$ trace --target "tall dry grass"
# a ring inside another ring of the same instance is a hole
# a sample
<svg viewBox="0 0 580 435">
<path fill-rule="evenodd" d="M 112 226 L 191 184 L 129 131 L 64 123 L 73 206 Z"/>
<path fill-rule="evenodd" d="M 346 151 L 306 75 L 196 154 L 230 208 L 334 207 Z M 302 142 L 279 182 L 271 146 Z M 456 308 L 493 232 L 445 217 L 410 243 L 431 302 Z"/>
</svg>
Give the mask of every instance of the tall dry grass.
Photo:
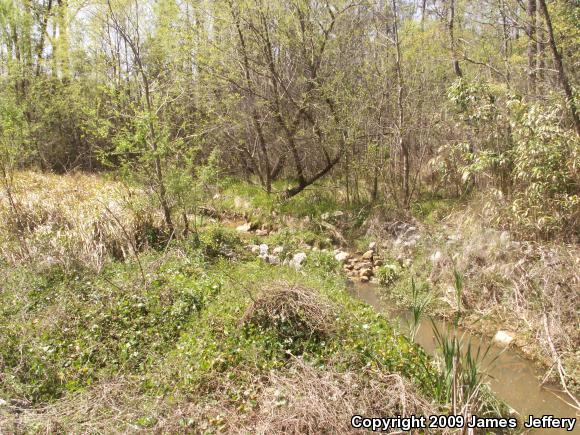
<svg viewBox="0 0 580 435">
<path fill-rule="evenodd" d="M 40 268 L 57 264 L 67 268 L 80 266 L 100 270 L 109 258 L 123 259 L 129 257 L 149 243 L 152 238 L 159 237 L 160 219 L 146 193 L 142 190 L 129 188 L 117 182 L 107 180 L 100 176 L 77 173 L 69 175 L 42 174 L 34 172 L 20 172 L 15 175 L 12 190 L 15 206 L 11 206 L 5 191 L 0 191 L 0 258 L 9 264 L 16 264 L 27 261 Z"/>
<path fill-rule="evenodd" d="M 486 223 L 486 216 L 467 210 L 450 216 L 445 223 L 447 234 L 445 242 L 439 242 L 431 246 L 431 251 L 440 250 L 442 260 L 433 265 L 430 278 L 437 283 L 449 305 L 453 305 L 453 293 L 446 290 L 453 281 L 453 268 L 461 270 L 465 278 L 465 286 L 462 297 L 462 302 L 468 314 L 477 319 L 493 319 L 494 327 L 513 331 L 517 345 L 554 368 L 561 361 L 566 368 L 565 379 L 576 391 L 580 386 L 577 349 L 580 342 L 580 250 L 576 244 L 515 240 L 509 232 L 492 229 Z"/>
</svg>

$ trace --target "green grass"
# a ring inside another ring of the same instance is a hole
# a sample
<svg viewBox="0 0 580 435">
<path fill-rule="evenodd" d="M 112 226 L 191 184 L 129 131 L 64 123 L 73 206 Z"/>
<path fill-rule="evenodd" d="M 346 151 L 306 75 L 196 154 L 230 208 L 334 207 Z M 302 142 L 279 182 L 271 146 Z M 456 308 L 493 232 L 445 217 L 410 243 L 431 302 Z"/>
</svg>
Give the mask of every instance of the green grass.
<svg viewBox="0 0 580 435">
<path fill-rule="evenodd" d="M 283 368 L 289 363 L 290 355 L 297 355 L 321 367 L 331 363 L 345 370 L 355 370 L 369 365 L 401 373 L 416 383 L 425 394 L 429 395 L 433 380 L 429 360 L 421 350 L 396 334 L 386 319 L 347 294 L 337 263 L 329 253 L 310 253 L 304 271 L 298 272 L 286 267 L 275 267 L 239 254 L 236 261 L 229 260 L 229 252 L 240 252 L 240 240 L 230 231 L 215 226 L 207 229 L 198 238 L 172 244 L 166 252 L 150 250 L 140 255 L 148 284 L 143 284 L 135 261 L 112 263 L 99 273 L 83 270 L 68 273 L 57 267 L 38 272 L 26 266 L 2 271 L 6 285 L 0 305 L 0 353 L 3 375 L 0 379 L 0 397 L 6 400 L 17 399 L 33 404 L 50 403 L 71 392 L 83 390 L 104 379 L 124 374 L 136 377 L 145 391 L 176 394 L 205 391 L 235 373 L 240 384 L 260 373 Z M 300 343 L 280 340 L 275 331 L 241 326 L 240 320 L 244 312 L 267 284 L 280 280 L 303 285 L 313 289 L 336 308 L 336 332 L 325 341 L 303 338 Z"/>
<path fill-rule="evenodd" d="M 414 202 L 411 206 L 411 212 L 416 218 L 429 224 L 433 224 L 439 222 L 441 219 L 449 214 L 461 204 L 461 200 L 452 198 L 448 199 L 429 197 L 430 198 L 421 199 Z"/>
</svg>

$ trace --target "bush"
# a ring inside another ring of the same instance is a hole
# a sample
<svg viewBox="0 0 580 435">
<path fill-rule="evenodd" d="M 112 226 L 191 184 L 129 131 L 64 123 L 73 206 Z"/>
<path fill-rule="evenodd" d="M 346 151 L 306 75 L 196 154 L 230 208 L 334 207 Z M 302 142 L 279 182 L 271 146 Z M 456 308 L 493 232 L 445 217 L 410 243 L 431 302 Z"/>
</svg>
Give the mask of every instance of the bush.
<svg viewBox="0 0 580 435">
<path fill-rule="evenodd" d="M 219 257 L 233 257 L 238 249 L 241 247 L 241 240 L 238 236 L 235 231 L 223 227 L 218 225 L 212 225 L 199 232 L 198 238 L 203 254 L 209 259 L 216 259 Z"/>
<path fill-rule="evenodd" d="M 392 262 L 394 263 L 388 263 L 378 269 L 377 273 L 377 277 L 381 285 L 385 286 L 389 286 L 395 282 L 399 277 L 401 272 L 399 264 Z"/>
</svg>

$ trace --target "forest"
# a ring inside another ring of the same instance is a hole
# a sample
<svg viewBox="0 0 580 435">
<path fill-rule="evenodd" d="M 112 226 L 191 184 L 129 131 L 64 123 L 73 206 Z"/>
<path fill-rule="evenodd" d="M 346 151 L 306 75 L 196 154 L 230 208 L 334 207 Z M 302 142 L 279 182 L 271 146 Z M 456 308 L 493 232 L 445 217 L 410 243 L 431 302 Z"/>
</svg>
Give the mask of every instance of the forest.
<svg viewBox="0 0 580 435">
<path fill-rule="evenodd" d="M 578 417 L 580 401 L 580 2 L 571 0 L 0 0 L 0 433 L 352 433 L 351 416 L 442 415 L 516 418 L 518 434 L 528 414 Z M 459 426 L 432 428 L 429 433 L 474 433 Z"/>
</svg>

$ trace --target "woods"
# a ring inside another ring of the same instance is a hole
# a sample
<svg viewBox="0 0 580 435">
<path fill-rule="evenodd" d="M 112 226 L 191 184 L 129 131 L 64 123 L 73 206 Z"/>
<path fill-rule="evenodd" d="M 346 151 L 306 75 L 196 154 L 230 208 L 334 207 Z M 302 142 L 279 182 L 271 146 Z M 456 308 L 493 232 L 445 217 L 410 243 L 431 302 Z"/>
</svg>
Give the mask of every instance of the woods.
<svg viewBox="0 0 580 435">
<path fill-rule="evenodd" d="M 62 173 L 77 170 L 99 171 L 123 168 L 146 181 L 157 197 L 168 228 L 173 231 L 175 215 L 183 214 L 171 178 L 185 174 L 194 178 L 212 153 L 218 153 L 222 171 L 260 184 L 269 193 L 289 198 L 322 179 L 331 179 L 344 188 L 349 202 L 389 201 L 404 208 L 426 195 L 452 197 L 498 189 L 507 205 L 522 206 L 531 219 L 521 228 L 546 238 L 558 234 L 558 229 L 543 223 L 546 217 L 524 191 L 541 190 L 550 210 L 576 226 L 578 201 L 578 136 L 580 132 L 575 86 L 578 82 L 578 7 L 571 1 L 443 1 L 285 2 L 233 1 L 194 2 L 171 0 L 144 2 L 120 1 L 4 1 L 0 9 L 1 125 L 2 160 L 5 170 L 35 167 Z M 285 180 L 285 188 L 273 187 L 277 180 Z M 548 182 L 562 176 L 565 184 Z M 517 170 L 525 165 L 527 176 Z"/>
</svg>

